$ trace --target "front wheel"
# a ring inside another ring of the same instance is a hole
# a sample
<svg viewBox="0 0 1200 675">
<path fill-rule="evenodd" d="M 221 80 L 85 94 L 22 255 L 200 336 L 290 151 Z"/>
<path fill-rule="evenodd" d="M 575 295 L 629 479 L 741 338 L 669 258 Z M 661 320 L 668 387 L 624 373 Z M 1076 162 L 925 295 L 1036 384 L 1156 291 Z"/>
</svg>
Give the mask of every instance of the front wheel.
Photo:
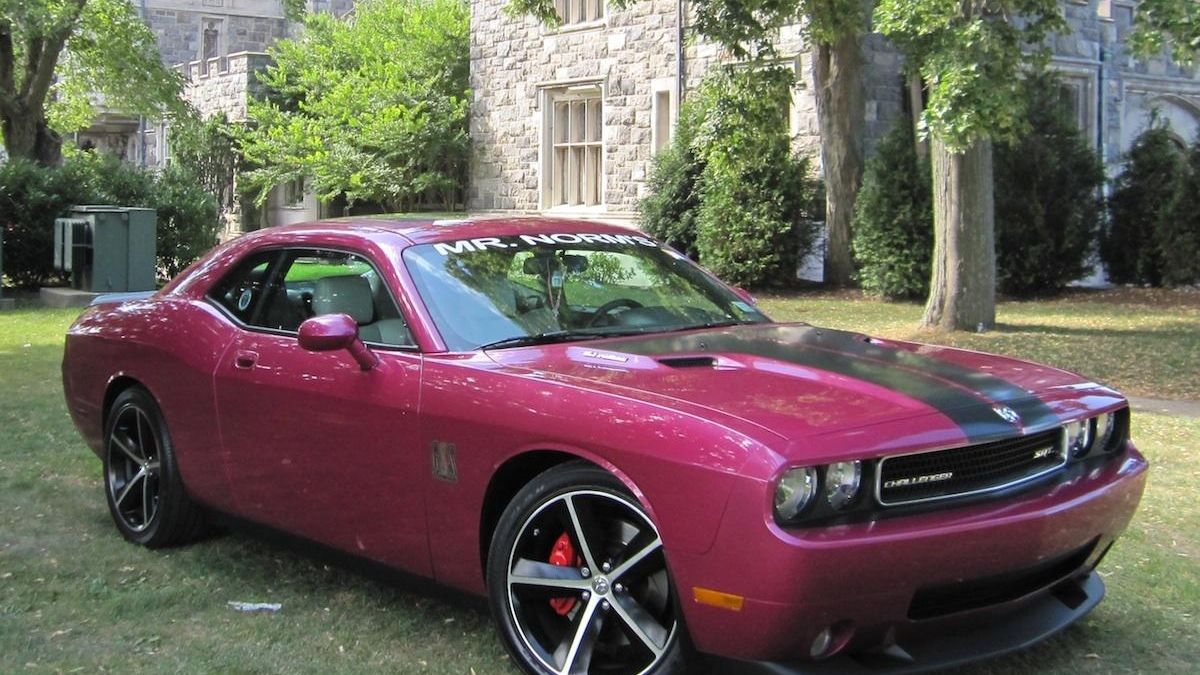
<svg viewBox="0 0 1200 675">
<path fill-rule="evenodd" d="M 682 625 L 658 530 L 635 498 L 610 474 L 594 466 L 572 463 L 550 469 L 525 486 L 507 507 L 492 539 L 488 561 L 489 602 L 506 648 L 521 668 L 528 673 L 562 675 L 597 673 L 620 675 L 664 675 L 684 672 Z"/>
</svg>

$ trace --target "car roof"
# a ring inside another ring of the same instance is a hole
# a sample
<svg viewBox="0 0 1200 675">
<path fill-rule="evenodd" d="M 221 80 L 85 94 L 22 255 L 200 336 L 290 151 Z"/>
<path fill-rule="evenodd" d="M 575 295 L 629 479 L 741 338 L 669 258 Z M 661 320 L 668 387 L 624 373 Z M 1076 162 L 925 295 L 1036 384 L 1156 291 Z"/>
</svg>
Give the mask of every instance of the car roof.
<svg viewBox="0 0 1200 675">
<path fill-rule="evenodd" d="M 368 237 L 383 233 L 397 235 L 411 244 L 418 244 L 483 237 L 515 236 L 521 234 L 545 234 L 583 232 L 592 233 L 641 234 L 629 227 L 588 220 L 539 216 L 481 216 L 450 219 L 439 219 L 386 215 L 357 216 L 265 228 L 259 231 L 260 235 L 279 240 L 302 234 L 340 233 L 357 234 Z"/>
</svg>

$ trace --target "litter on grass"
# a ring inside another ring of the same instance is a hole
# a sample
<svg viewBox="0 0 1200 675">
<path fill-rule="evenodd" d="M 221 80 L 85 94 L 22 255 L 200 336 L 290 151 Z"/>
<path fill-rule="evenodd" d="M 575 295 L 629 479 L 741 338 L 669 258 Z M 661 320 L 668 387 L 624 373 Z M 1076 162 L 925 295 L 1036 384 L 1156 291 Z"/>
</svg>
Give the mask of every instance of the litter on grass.
<svg viewBox="0 0 1200 675">
<path fill-rule="evenodd" d="M 274 613 L 279 612 L 282 608 L 282 604 L 278 603 L 260 603 L 233 601 L 227 603 L 233 610 L 251 613 L 255 612 Z"/>
</svg>

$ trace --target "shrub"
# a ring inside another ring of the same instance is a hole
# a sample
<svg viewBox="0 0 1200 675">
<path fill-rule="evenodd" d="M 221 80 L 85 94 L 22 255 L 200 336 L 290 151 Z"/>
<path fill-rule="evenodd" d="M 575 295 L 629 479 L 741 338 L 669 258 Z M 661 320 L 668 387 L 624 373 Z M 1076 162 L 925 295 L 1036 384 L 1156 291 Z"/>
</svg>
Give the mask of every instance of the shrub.
<svg viewBox="0 0 1200 675">
<path fill-rule="evenodd" d="M 168 279 L 173 277 L 217 243 L 217 235 L 220 225 L 216 201 L 209 192 L 200 186 L 194 174 L 177 166 L 167 168 L 157 177 L 152 204 L 157 211 L 157 233 L 156 240 L 159 275 Z"/>
<path fill-rule="evenodd" d="M 929 162 L 918 158 L 912 125 L 904 118 L 881 141 L 875 154 L 866 164 L 862 187 L 857 200 L 852 244 L 861 285 L 866 292 L 891 299 L 920 299 L 927 296 L 930 282 L 933 241 L 932 188 Z"/>
<path fill-rule="evenodd" d="M 997 144 L 994 157 L 995 221 L 998 291 L 1008 295 L 1022 297 L 1061 291 L 1068 283 L 1091 273 L 1089 260 L 1103 210 L 1100 189 L 1105 177 L 1101 161 L 1080 132 L 1060 92 L 1060 85 L 1056 77 L 1045 75 L 1027 79 L 1023 86 L 1029 131 L 1010 144 Z"/>
<path fill-rule="evenodd" d="M 715 69 L 705 80 L 695 100 L 681 115 L 674 142 L 655 163 L 650 180 L 652 193 L 641 205 L 644 226 L 657 236 L 693 256 L 728 282 L 755 287 L 793 282 L 799 261 L 812 247 L 816 183 L 810 178 L 807 161 L 792 152 L 788 126 L 788 108 L 793 76 L 783 68 L 738 68 Z"/>
<path fill-rule="evenodd" d="M 1088 262 L 1102 212 L 1099 190 L 1105 176 L 1099 159 L 1082 137 L 1061 98 L 1056 78 L 1047 75 L 1028 78 L 1021 89 L 1026 99 L 1025 133 L 1010 145 L 996 145 L 994 159 L 997 278 L 998 290 L 1010 296 L 1028 296 L 1055 292 L 1091 271 Z M 928 162 L 918 162 L 911 126 L 905 120 L 880 143 L 878 152 L 867 164 L 857 205 L 853 245 L 862 285 L 868 292 L 894 299 L 921 299 L 928 294 L 933 243 L 932 189 Z"/>
<path fill-rule="evenodd" d="M 3 231 L 3 263 L 5 275 L 17 286 L 32 286 L 61 281 L 63 277 L 53 270 L 53 220 L 63 215 L 70 204 L 87 201 L 82 187 L 62 171 L 41 166 L 27 160 L 14 158 L 0 166 L 0 227 Z"/>
<path fill-rule="evenodd" d="M 175 274 L 215 243 L 218 224 L 215 201 L 190 173 L 178 168 L 169 169 L 158 175 L 121 162 L 109 156 L 81 152 L 70 155 L 62 167 L 46 167 L 22 160 L 12 160 L 0 167 L 0 225 L 4 230 L 4 273 L 16 286 L 35 286 L 62 282 L 65 278 L 53 269 L 53 223 L 56 218 L 64 216 L 72 205 L 104 204 L 155 208 L 158 212 L 157 244 L 159 272 L 169 277 Z"/>
<path fill-rule="evenodd" d="M 702 114 L 700 107 L 689 101 L 682 104 L 674 136 L 668 146 L 662 149 L 654 159 L 648 182 L 649 192 L 639 205 L 642 227 L 650 234 L 692 258 L 698 258 L 696 247 L 696 217 L 700 203 L 699 185 L 704 166 L 703 160 L 693 145 L 695 132 Z"/>
<path fill-rule="evenodd" d="M 1190 147 L 1185 166 L 1176 183 L 1177 189 L 1166 217 L 1161 221 L 1157 239 L 1158 249 L 1163 268 L 1163 283 L 1174 286 L 1200 283 L 1200 137 Z"/>
<path fill-rule="evenodd" d="M 1163 247 L 1171 243 L 1159 235 L 1172 229 L 1169 223 L 1172 204 L 1179 189 L 1179 178 L 1188 166 L 1166 128 L 1156 123 L 1135 141 L 1125 160 L 1122 172 L 1115 181 L 1109 204 L 1109 222 L 1101 240 L 1100 253 L 1111 282 L 1161 285 L 1163 281 Z"/>
</svg>

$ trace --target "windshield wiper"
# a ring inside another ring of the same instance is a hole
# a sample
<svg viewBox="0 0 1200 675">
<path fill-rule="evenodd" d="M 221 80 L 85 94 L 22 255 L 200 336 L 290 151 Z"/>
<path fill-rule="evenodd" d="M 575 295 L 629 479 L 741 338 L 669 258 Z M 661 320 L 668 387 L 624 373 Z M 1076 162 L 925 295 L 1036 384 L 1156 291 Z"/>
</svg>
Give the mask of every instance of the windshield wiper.
<svg viewBox="0 0 1200 675">
<path fill-rule="evenodd" d="M 675 332 L 704 329 L 727 327 L 741 325 L 750 325 L 758 322 L 747 320 L 730 319 L 726 320 L 714 321 L 697 324 L 692 324 L 666 329 L 663 332 Z"/>
<path fill-rule="evenodd" d="M 631 330 L 593 329 L 571 329 L 545 332 L 531 335 L 524 335 L 505 338 L 481 345 L 478 349 L 483 350 L 525 346 L 582 340 L 604 337 L 612 337 L 645 333 L 645 329 Z"/>
</svg>

